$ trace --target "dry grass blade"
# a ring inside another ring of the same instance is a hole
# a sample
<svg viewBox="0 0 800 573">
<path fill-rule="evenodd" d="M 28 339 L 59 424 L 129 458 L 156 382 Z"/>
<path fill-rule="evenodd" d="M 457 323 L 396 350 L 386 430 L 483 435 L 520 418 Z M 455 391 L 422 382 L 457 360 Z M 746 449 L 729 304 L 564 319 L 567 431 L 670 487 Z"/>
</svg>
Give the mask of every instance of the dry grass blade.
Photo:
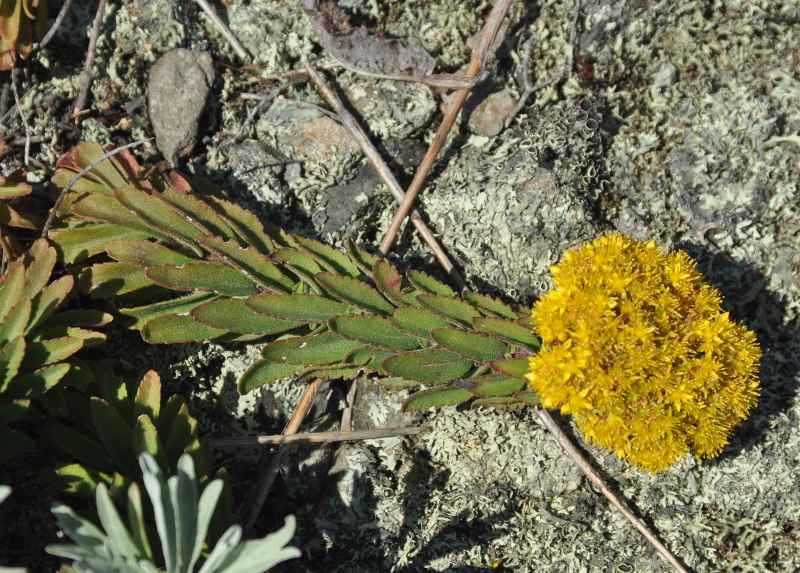
<svg viewBox="0 0 800 573">
<path fill-rule="evenodd" d="M 404 200 L 398 209 L 392 222 L 380 246 L 380 254 L 384 256 L 389 252 L 399 232 L 400 227 L 410 211 L 413 203 L 422 188 L 424 182 L 445 142 L 448 135 L 470 92 L 466 89 L 460 89 L 456 93 L 448 110 L 406 193 Z M 467 70 L 467 76 L 475 78 L 480 75 L 499 29 L 512 0 L 499 0 L 495 5 L 486 21 L 479 45 L 476 48 Z"/>
<path fill-rule="evenodd" d="M 304 68 L 338 116 L 337 118 L 357 142 L 365 154 L 369 158 L 379 175 L 387 186 L 395 199 L 402 204 L 405 196 L 403 189 L 367 135 L 352 115 L 347 110 L 337 96 L 327 85 L 322 78 L 308 63 L 304 61 Z M 413 210 L 410 215 L 410 219 L 443 268 L 461 290 L 466 289 L 466 283 L 417 211 Z"/>
<path fill-rule="evenodd" d="M 393 437 L 418 435 L 430 432 L 430 428 L 423 426 L 415 426 L 411 427 L 389 428 L 381 428 L 366 430 L 327 432 L 319 432 L 289 435 L 262 436 L 242 438 L 222 438 L 209 440 L 209 444 L 213 447 L 248 446 L 323 443 L 351 441 L 360 441 Z"/>
<path fill-rule="evenodd" d="M 52 26 L 51 27 L 42 39 L 39 45 L 40 48 L 44 48 L 52 40 L 71 6 L 73 0 L 65 0 Z"/>
<path fill-rule="evenodd" d="M 248 61 L 252 59 L 250 55 L 224 22 L 222 20 L 207 0 L 194 0 L 207 15 L 213 24 L 223 36 L 230 45 L 239 58 L 244 61 Z"/>
</svg>

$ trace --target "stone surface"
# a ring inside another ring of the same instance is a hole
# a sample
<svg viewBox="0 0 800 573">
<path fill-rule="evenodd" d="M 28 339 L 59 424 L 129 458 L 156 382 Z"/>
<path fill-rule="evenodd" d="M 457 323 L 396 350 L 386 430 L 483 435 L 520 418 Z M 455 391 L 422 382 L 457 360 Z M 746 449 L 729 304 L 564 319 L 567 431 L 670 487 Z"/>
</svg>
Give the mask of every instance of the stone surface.
<svg viewBox="0 0 800 573">
<path fill-rule="evenodd" d="M 504 127 L 507 119 L 515 107 L 516 103 L 509 89 L 506 88 L 500 91 L 490 94 L 479 104 L 471 114 L 469 120 L 469 125 L 472 132 L 476 134 L 493 137 L 499 134 Z"/>
<path fill-rule="evenodd" d="M 163 55 L 151 68 L 148 89 L 149 113 L 156 139 L 156 145 L 164 157 L 172 166 L 176 166 L 180 157 L 185 157 L 190 154 L 197 142 L 200 122 L 215 78 L 212 56 L 207 52 L 200 52 L 179 48 Z"/>
</svg>

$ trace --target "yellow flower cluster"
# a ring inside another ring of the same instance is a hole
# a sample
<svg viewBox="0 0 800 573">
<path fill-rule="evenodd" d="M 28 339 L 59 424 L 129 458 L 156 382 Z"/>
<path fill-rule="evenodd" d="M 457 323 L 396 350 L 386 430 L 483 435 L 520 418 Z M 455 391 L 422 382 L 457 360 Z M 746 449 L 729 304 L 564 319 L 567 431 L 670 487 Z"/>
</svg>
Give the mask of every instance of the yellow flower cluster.
<svg viewBox="0 0 800 573">
<path fill-rule="evenodd" d="M 551 269 L 556 289 L 546 294 L 533 306 L 532 317 L 542 341 L 541 351 L 530 359 L 529 383 L 541 396 L 543 406 L 572 414 L 584 435 L 604 449 L 613 449 L 618 456 L 652 472 L 663 471 L 691 448 L 700 457 L 718 456 L 736 426 L 756 404 L 758 392 L 757 370 L 761 354 L 753 332 L 734 322 L 721 309 L 719 291 L 706 283 L 689 256 L 680 251 L 666 255 L 660 252 L 653 241 L 645 243 L 614 233 L 565 254 L 562 261 Z"/>
</svg>

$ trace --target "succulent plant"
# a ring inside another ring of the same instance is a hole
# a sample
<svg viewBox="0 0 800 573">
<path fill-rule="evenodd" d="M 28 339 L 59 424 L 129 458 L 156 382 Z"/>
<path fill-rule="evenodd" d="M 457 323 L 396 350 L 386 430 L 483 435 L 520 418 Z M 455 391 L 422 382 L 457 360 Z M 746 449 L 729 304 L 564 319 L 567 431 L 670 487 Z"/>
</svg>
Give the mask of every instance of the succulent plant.
<svg viewBox="0 0 800 573">
<path fill-rule="evenodd" d="M 34 38 L 42 36 L 47 11 L 45 0 L 0 0 L 0 70 L 11 69 L 18 57 L 27 58 L 33 47 Z"/>
<path fill-rule="evenodd" d="M 55 503 L 52 510 L 62 531 L 76 543 L 50 545 L 45 549 L 51 554 L 73 560 L 72 567 L 80 573 L 125 573 L 156 572 L 165 568 L 172 573 L 256 573 L 265 571 L 277 564 L 300 555 L 298 550 L 287 545 L 294 533 L 294 518 L 290 516 L 280 530 L 261 539 L 241 543 L 242 529 L 234 524 L 221 536 L 210 553 L 205 553 L 208 529 L 223 488 L 221 480 L 213 480 L 205 486 L 198 498 L 199 485 L 192 457 L 185 453 L 177 463 L 177 474 L 165 479 L 157 461 L 146 453 L 139 457 L 146 497 L 135 482 L 128 487 L 127 526 L 110 497 L 105 484 L 98 484 L 96 492 L 97 511 L 101 528 L 63 504 Z M 146 526 L 144 507 L 148 501 L 152 505 L 156 517 L 157 539 L 160 543 L 160 551 L 153 550 L 155 538 Z M 157 555 L 163 555 L 164 564 L 157 564 Z M 196 569 L 202 555 L 202 565 Z"/>
<path fill-rule="evenodd" d="M 151 455 L 165 473 L 175 473 L 180 457 L 188 452 L 194 458 L 200 483 L 205 483 L 208 477 L 207 457 L 197 438 L 197 422 L 189 414 L 182 396 L 174 395 L 163 401 L 161 382 L 157 373 L 149 371 L 136 384 L 128 384 L 109 373 L 99 373 L 95 387 L 89 387 L 85 393 L 72 388 L 62 396 L 69 424 L 57 423 L 50 426 L 47 433 L 53 443 L 76 461 L 56 467 L 56 482 L 66 493 L 87 497 L 93 497 L 97 486 L 102 483 L 110 489 L 115 500 L 123 499 L 130 483 L 142 480 L 138 457 L 145 453 Z"/>
<path fill-rule="evenodd" d="M 37 240 L 25 255 L 12 262 L 0 280 L 0 459 L 5 459 L 15 451 L 32 445 L 30 438 L 6 426 L 21 419 L 30 406 L 30 399 L 42 395 L 67 377 L 71 371 L 78 372 L 83 371 L 80 362 L 71 357 L 82 348 L 105 341 L 105 335 L 83 327 L 98 327 L 106 324 L 112 319 L 109 314 L 92 310 L 60 310 L 73 290 L 74 278 L 68 275 L 52 280 L 52 274 L 56 261 L 56 250 L 44 240 Z"/>
<path fill-rule="evenodd" d="M 417 270 L 401 275 L 394 267 L 349 243 L 346 254 L 314 240 L 289 235 L 277 229 L 265 229 L 255 216 L 217 195 L 196 193 L 180 177 L 156 175 L 147 181 L 131 156 L 105 161 L 66 195 L 59 225 L 50 235 L 65 262 L 74 263 L 95 257 L 80 275 L 81 286 L 93 296 L 149 302 L 120 308 L 148 342 L 161 343 L 215 339 L 254 339 L 273 334 L 283 337 L 264 346 L 263 357 L 246 372 L 238 384 L 242 393 L 294 373 L 311 376 L 352 378 L 364 370 L 389 377 L 382 383 L 396 387 L 430 386 L 407 399 L 406 409 L 459 404 L 477 397 L 476 403 L 520 407 L 539 401 L 526 387 L 527 357 L 538 348 L 538 339 L 530 333 L 528 314 L 485 295 L 467 293 L 460 296 L 448 286 Z M 82 144 L 61 160 L 53 182 L 62 185 L 103 153 L 97 144 Z"/>
<path fill-rule="evenodd" d="M 8 226 L 33 229 L 41 227 L 42 221 L 32 211 L 25 197 L 32 192 L 32 187 L 26 182 L 22 171 L 16 171 L 7 176 L 0 175 L 0 244 L 6 260 L 16 259 L 23 251 L 14 237 L 6 230 Z"/>
<path fill-rule="evenodd" d="M 652 241 L 643 243 L 615 233 L 566 253 L 552 270 L 556 288 L 535 303 L 532 314 L 543 348 L 530 361 L 532 370 L 528 377 L 545 406 L 572 414 L 586 438 L 649 471 L 663 471 L 691 448 L 699 457 L 718 456 L 736 426 L 756 404 L 758 392 L 757 370 L 760 352 L 753 332 L 731 320 L 721 309 L 719 291 L 706 283 L 691 259 L 681 251 L 663 255 Z"/>
</svg>

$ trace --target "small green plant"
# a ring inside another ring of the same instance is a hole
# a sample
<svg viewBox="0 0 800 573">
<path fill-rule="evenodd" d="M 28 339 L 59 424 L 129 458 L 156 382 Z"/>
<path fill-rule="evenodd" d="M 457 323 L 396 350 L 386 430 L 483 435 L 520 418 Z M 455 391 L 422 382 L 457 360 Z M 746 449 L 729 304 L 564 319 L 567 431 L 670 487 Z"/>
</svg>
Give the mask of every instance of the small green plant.
<svg viewBox="0 0 800 573">
<path fill-rule="evenodd" d="M 34 39 L 42 37 L 47 12 L 45 0 L 0 0 L 0 71 L 10 69 L 19 57 L 26 59 L 32 50 Z"/>
<path fill-rule="evenodd" d="M 534 389 L 542 396 L 542 405 L 572 414 L 586 438 L 649 471 L 663 471 L 691 448 L 700 458 L 718 456 L 733 430 L 756 404 L 758 392 L 757 370 L 760 352 L 753 332 L 731 321 L 721 309 L 719 291 L 707 284 L 688 255 L 680 251 L 665 255 L 652 242 L 642 243 L 615 233 L 568 252 L 552 270 L 556 288 L 536 302 L 532 314 L 543 348 L 530 360 L 531 372 L 528 377 Z"/>
<path fill-rule="evenodd" d="M 27 196 L 32 192 L 32 187 L 25 181 L 24 174 L 19 170 L 7 176 L 0 175 L 0 246 L 7 261 L 17 258 L 23 252 L 13 235 L 9 233 L 7 227 L 16 227 L 32 229 L 41 228 L 42 222 L 33 212 L 27 200 Z"/>
<path fill-rule="evenodd" d="M 120 516 L 104 484 L 99 484 L 96 491 L 97 510 L 101 528 L 62 504 L 54 504 L 52 510 L 62 531 L 76 543 L 51 545 L 45 549 L 51 554 L 73 560 L 73 568 L 80 573 L 124 573 L 157 572 L 165 566 L 170 573 L 193 573 L 203 557 L 198 573 L 257 573 L 265 571 L 277 564 L 301 555 L 297 549 L 287 545 L 294 533 L 294 517 L 288 517 L 284 526 L 279 531 L 264 538 L 241 543 L 241 526 L 233 525 L 224 533 L 210 552 L 206 552 L 206 536 L 223 487 L 221 480 L 213 480 L 205 486 L 198 498 L 198 481 L 192 457 L 187 454 L 181 457 L 177 466 L 177 475 L 165 479 L 158 462 L 146 452 L 139 458 L 146 497 L 135 482 L 128 487 L 127 526 Z M 144 515 L 144 507 L 148 500 L 154 509 L 160 552 L 154 551 Z M 163 555 L 163 565 L 157 564 L 156 554 Z"/>
<path fill-rule="evenodd" d="M 37 240 L 25 255 L 12 263 L 0 280 L 0 459 L 5 459 L 19 449 L 32 446 L 31 439 L 7 426 L 21 419 L 31 406 L 30 399 L 40 396 L 69 377 L 72 370 L 81 379 L 82 365 L 72 357 L 81 348 L 101 343 L 106 339 L 103 334 L 84 328 L 102 326 L 111 320 L 111 315 L 93 310 L 61 310 L 73 290 L 74 279 L 69 275 L 53 280 L 51 276 L 56 262 L 56 250 L 44 240 Z"/>
</svg>

